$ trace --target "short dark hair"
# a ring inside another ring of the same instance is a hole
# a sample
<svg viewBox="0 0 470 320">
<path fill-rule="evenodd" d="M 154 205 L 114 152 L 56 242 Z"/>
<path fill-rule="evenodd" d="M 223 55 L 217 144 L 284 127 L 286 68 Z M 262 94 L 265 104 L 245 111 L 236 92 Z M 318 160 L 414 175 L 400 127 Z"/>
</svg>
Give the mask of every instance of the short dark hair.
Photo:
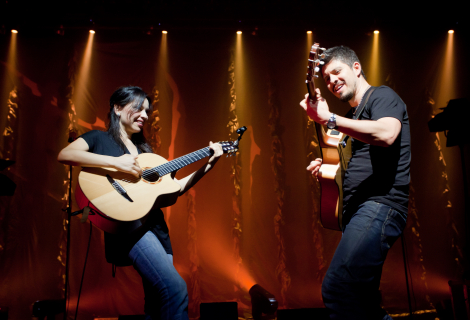
<svg viewBox="0 0 470 320">
<path fill-rule="evenodd" d="M 340 45 L 328 49 L 324 52 L 325 58 L 321 60 L 325 61 L 324 65 L 328 64 L 331 60 L 337 60 L 346 64 L 352 69 L 355 62 L 359 62 L 361 65 L 361 72 L 362 76 L 366 79 L 362 66 L 358 57 L 354 51 L 348 47 Z M 321 72 L 321 73 L 323 77 L 323 72 Z"/>
<path fill-rule="evenodd" d="M 122 149 L 123 151 L 127 149 L 121 137 L 120 121 L 114 110 L 115 105 L 122 108 L 131 103 L 135 113 L 139 110 L 146 99 L 148 100 L 150 112 L 152 108 L 151 99 L 140 87 L 132 86 L 118 88 L 112 95 L 109 102 L 110 108 L 108 115 L 108 119 L 109 121 L 107 126 L 108 132 L 111 136 Z M 132 135 L 131 140 L 141 152 L 152 152 L 151 146 L 147 143 L 142 130 L 141 131 Z"/>
</svg>

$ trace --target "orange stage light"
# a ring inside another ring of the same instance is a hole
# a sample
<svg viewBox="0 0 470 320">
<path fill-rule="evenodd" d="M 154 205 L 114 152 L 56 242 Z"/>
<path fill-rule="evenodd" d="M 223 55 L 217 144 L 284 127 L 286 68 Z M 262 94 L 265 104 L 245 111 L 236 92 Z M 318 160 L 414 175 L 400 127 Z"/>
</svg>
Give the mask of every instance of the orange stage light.
<svg viewBox="0 0 470 320">
<path fill-rule="evenodd" d="M 17 32 L 18 34 L 18 31 L 14 29 L 12 29 L 11 32 L 16 34 Z"/>
<path fill-rule="evenodd" d="M 165 30 L 164 31 L 163 29 L 162 34 L 167 34 L 169 32 Z"/>
<path fill-rule="evenodd" d="M 237 31 L 237 34 L 242 34 L 242 31 Z"/>
<path fill-rule="evenodd" d="M 379 34 L 379 30 L 375 30 L 374 33 L 375 34 Z"/>
</svg>

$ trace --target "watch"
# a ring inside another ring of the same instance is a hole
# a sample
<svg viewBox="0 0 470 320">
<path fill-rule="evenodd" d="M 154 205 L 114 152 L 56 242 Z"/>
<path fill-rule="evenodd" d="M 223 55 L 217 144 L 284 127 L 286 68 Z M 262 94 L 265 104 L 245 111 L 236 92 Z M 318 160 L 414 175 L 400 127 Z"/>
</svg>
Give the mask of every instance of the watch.
<svg viewBox="0 0 470 320">
<path fill-rule="evenodd" d="M 330 118 L 327 123 L 327 128 L 332 130 L 336 128 L 336 116 L 333 112 Z"/>
</svg>

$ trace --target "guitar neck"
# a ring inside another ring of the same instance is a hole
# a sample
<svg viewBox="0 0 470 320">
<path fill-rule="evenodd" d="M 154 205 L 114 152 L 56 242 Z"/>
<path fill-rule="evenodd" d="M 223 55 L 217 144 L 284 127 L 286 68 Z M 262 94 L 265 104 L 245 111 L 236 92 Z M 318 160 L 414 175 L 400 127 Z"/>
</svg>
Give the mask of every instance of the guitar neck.
<svg viewBox="0 0 470 320">
<path fill-rule="evenodd" d="M 309 98 L 311 101 L 315 101 L 316 100 L 315 95 L 315 83 L 314 85 L 313 79 L 307 79 L 306 82 L 307 87 L 309 96 Z"/>
<path fill-rule="evenodd" d="M 148 170 L 151 170 L 158 173 L 159 176 L 163 176 L 167 174 L 178 170 L 192 163 L 202 159 L 211 155 L 211 149 L 208 147 L 206 147 L 175 159 L 164 164 L 153 168 Z"/>
</svg>

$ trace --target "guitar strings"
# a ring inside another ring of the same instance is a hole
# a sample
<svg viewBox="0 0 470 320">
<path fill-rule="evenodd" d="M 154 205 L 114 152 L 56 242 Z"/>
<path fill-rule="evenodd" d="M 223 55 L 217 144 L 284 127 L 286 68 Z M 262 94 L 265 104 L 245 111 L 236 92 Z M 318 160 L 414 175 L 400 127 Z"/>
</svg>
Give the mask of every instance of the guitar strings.
<svg viewBox="0 0 470 320">
<path fill-rule="evenodd" d="M 202 159 L 211 155 L 210 151 L 210 147 L 206 147 L 201 149 L 168 162 L 153 168 L 143 170 L 142 176 L 139 178 L 134 178 L 130 180 L 121 180 L 126 182 L 133 183 L 140 181 L 141 178 L 146 179 L 144 180 L 151 179 L 156 173 L 160 178 L 172 172 L 192 163 Z M 233 149 L 233 142 L 223 142 L 222 145 L 224 153 Z M 228 147 L 223 145 L 227 143 L 230 145 Z"/>
</svg>

